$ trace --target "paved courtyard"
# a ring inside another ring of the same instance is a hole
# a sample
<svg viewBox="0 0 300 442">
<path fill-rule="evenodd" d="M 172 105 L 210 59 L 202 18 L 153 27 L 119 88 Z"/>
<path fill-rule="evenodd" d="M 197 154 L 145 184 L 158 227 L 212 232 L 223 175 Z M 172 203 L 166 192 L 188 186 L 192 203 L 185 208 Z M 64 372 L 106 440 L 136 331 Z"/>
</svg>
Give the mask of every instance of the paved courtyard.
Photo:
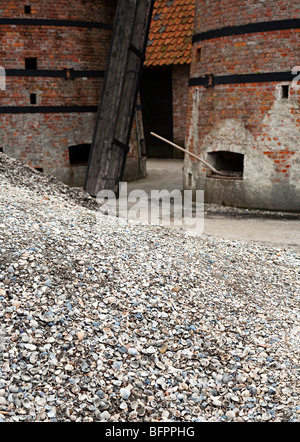
<svg viewBox="0 0 300 442">
<path fill-rule="evenodd" d="M 281 216 L 275 216 L 267 212 L 240 210 L 237 211 L 223 208 L 206 204 L 205 209 L 204 234 L 226 239 L 264 243 L 275 247 L 284 248 L 300 252 L 300 214 Z M 174 189 L 182 189 L 182 174 L 183 160 L 155 159 L 148 159 L 147 164 L 147 177 L 141 180 L 128 183 L 128 191 L 135 189 L 145 190 L 150 197 L 151 190 L 159 190 L 166 189 L 170 191 Z"/>
</svg>

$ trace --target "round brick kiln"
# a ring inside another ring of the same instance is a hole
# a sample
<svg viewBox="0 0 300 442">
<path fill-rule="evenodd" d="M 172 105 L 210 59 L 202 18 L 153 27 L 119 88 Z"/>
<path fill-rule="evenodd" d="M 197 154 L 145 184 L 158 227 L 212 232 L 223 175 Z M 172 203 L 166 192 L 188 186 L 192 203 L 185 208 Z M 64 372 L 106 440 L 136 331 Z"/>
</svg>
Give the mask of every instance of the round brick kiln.
<svg viewBox="0 0 300 442">
<path fill-rule="evenodd" d="M 300 8 L 298 0 L 291 0 L 287 3 L 272 0 L 224 1 L 212 1 L 197 0 L 189 94 L 186 146 L 191 151 L 199 155 L 218 169 L 223 171 L 226 176 L 218 176 L 189 157 L 185 158 L 184 178 L 185 188 L 201 189 L 205 191 L 206 202 L 253 208 L 300 211 L 300 82 L 295 82 L 295 74 L 291 70 L 300 64 Z"/>
<path fill-rule="evenodd" d="M 117 0 L 57 0 L 53 3 L 46 0 L 7 0 L 0 8 L 0 36 L 1 40 L 0 65 L 6 70 L 6 90 L 0 90 L 0 147 L 6 154 L 14 157 L 31 166 L 53 175 L 72 185 L 83 185 L 86 168 L 101 92 L 112 32 L 113 22 Z"/>
</svg>

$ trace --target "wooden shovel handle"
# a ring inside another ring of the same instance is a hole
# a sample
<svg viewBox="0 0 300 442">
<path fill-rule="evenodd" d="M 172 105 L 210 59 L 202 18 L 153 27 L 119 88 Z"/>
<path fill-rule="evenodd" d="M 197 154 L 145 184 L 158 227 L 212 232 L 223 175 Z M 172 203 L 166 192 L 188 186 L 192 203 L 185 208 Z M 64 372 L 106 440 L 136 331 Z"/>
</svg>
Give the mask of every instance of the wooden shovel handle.
<svg viewBox="0 0 300 442">
<path fill-rule="evenodd" d="M 150 132 L 151 135 L 158 138 L 159 139 L 182 151 L 195 158 L 201 162 L 210 169 L 216 174 L 224 176 L 228 176 L 227 175 L 217 170 L 211 165 L 205 161 L 201 158 L 185 149 L 168 140 L 153 132 Z"/>
</svg>

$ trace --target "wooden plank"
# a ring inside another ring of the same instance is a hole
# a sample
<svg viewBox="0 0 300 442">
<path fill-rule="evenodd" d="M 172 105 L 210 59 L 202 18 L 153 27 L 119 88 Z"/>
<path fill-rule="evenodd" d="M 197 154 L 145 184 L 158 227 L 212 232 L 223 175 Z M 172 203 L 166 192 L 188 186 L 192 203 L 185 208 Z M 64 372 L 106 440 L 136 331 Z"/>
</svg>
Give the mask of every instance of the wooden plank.
<svg viewBox="0 0 300 442">
<path fill-rule="evenodd" d="M 97 119 L 86 178 L 85 190 L 93 196 L 103 189 L 111 189 L 118 195 L 118 185 L 123 175 L 138 91 L 143 59 L 145 53 L 154 0 L 127 0 L 126 2 L 119 0 L 117 8 L 110 52 Z"/>
</svg>

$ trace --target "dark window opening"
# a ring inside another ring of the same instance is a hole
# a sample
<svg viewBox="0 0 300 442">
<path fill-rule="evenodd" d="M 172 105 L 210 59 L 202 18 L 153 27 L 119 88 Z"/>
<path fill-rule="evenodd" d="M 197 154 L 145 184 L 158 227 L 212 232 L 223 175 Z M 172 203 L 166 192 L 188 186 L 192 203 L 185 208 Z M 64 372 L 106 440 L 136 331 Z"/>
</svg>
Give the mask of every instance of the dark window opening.
<svg viewBox="0 0 300 442">
<path fill-rule="evenodd" d="M 35 167 L 35 171 L 36 170 L 40 172 L 43 173 L 43 168 L 37 167 Z"/>
<path fill-rule="evenodd" d="M 37 70 L 37 59 L 36 57 L 34 58 L 25 58 L 25 69 L 28 70 Z"/>
<path fill-rule="evenodd" d="M 281 88 L 281 98 L 284 99 L 288 99 L 289 97 L 289 85 L 283 85 Z"/>
<path fill-rule="evenodd" d="M 226 151 L 220 151 L 208 153 L 208 160 L 211 165 L 217 170 L 225 174 L 223 178 L 243 179 L 244 167 L 244 155 L 242 154 Z M 214 173 L 208 168 L 208 176 L 222 178 L 222 176 Z"/>
<path fill-rule="evenodd" d="M 196 60 L 197 62 L 201 61 L 202 52 L 202 48 L 200 46 L 198 49 L 197 47 L 196 54 Z"/>
<path fill-rule="evenodd" d="M 3 147 L 0 147 L 0 153 L 3 153 Z"/>
<path fill-rule="evenodd" d="M 31 93 L 30 96 L 30 104 L 35 105 L 37 104 L 37 97 L 36 93 Z"/>
<path fill-rule="evenodd" d="M 25 5 L 24 8 L 24 13 L 27 14 L 31 14 L 31 6 L 29 5 Z"/>
<path fill-rule="evenodd" d="M 79 144 L 81 145 L 69 146 L 69 151 L 70 165 L 81 166 L 86 166 L 88 163 L 91 148 L 91 144 Z"/>
</svg>

